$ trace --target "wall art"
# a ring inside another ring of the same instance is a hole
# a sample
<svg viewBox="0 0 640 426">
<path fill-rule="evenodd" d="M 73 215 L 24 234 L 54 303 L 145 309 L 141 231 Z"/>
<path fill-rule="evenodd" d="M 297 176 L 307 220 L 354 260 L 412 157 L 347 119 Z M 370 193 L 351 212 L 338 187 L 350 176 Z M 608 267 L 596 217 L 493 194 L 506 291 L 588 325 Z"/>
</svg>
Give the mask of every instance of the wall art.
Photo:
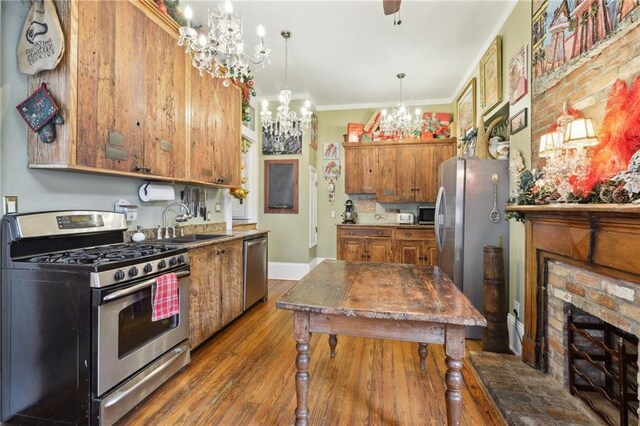
<svg viewBox="0 0 640 426">
<path fill-rule="evenodd" d="M 472 78 L 465 88 L 456 100 L 456 113 L 458 129 L 457 135 L 465 135 L 476 126 L 476 79 Z"/>
<path fill-rule="evenodd" d="M 527 71 L 527 46 L 525 43 L 509 62 L 509 100 L 511 105 L 515 104 L 520 99 L 526 95 L 528 90 Z"/>
<path fill-rule="evenodd" d="M 265 155 L 277 155 L 298 154 L 302 154 L 302 136 L 292 136 L 288 138 L 284 138 L 284 137 L 267 133 L 263 129 L 262 138 L 262 153 Z"/>
<path fill-rule="evenodd" d="M 501 36 L 497 36 L 487 50 L 480 61 L 479 67 L 480 83 L 480 107 L 483 114 L 490 111 L 502 101 L 502 41 Z"/>
<path fill-rule="evenodd" d="M 510 127 L 510 134 L 513 135 L 517 133 L 527 127 L 527 108 L 524 108 L 509 119 Z"/>
</svg>

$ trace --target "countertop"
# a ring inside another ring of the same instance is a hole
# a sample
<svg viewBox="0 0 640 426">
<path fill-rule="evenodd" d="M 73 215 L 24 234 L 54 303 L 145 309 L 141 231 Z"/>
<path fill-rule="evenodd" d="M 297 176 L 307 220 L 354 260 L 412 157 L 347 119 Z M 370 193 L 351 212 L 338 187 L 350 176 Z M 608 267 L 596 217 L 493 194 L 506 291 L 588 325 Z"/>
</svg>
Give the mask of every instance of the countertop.
<svg viewBox="0 0 640 426">
<path fill-rule="evenodd" d="M 182 246 L 191 249 L 227 242 L 260 236 L 268 234 L 269 230 L 242 230 L 224 231 L 220 231 L 208 232 L 208 234 L 225 235 L 224 237 L 217 238 L 206 240 L 202 240 L 180 243 L 170 242 L 165 239 L 159 239 L 145 240 L 145 242 L 154 243 L 167 243 Z M 185 237 L 189 235 L 190 234 L 186 234 Z"/>
<path fill-rule="evenodd" d="M 341 223 L 336 225 L 348 228 L 349 227 L 385 227 L 389 228 L 412 229 L 428 229 L 433 230 L 435 225 L 409 224 L 385 223 L 366 223 L 345 224 Z"/>
</svg>

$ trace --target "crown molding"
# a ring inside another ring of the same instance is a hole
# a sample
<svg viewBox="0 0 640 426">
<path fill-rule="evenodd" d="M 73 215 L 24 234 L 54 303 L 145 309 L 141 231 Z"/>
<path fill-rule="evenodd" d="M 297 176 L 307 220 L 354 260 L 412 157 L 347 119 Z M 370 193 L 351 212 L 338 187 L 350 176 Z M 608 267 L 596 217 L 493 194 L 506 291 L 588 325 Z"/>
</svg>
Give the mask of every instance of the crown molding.
<svg viewBox="0 0 640 426">
<path fill-rule="evenodd" d="M 361 103 L 353 104 L 327 105 L 317 106 L 316 111 L 322 111 L 349 110 L 366 109 L 393 108 L 398 102 L 396 101 L 394 102 L 383 102 Z M 439 99 L 429 99 L 405 101 L 405 105 L 410 106 L 422 106 L 442 104 L 448 104 L 452 103 L 452 98 L 441 98 Z"/>
</svg>

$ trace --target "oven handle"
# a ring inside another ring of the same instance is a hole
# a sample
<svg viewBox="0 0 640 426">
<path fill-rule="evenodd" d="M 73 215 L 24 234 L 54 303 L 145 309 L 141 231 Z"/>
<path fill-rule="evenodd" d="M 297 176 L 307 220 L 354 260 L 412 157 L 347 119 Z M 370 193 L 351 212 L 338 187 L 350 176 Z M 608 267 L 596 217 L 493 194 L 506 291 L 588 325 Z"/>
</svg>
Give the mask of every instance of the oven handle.
<svg viewBox="0 0 640 426">
<path fill-rule="evenodd" d="M 156 279 L 154 278 L 142 282 L 138 284 L 128 288 L 121 290 L 116 291 L 108 295 L 103 298 L 103 302 L 109 301 L 120 297 L 132 294 L 140 290 L 151 286 L 156 283 Z M 184 271 L 180 271 L 176 273 L 177 278 L 181 278 L 190 275 L 189 269 Z"/>
</svg>

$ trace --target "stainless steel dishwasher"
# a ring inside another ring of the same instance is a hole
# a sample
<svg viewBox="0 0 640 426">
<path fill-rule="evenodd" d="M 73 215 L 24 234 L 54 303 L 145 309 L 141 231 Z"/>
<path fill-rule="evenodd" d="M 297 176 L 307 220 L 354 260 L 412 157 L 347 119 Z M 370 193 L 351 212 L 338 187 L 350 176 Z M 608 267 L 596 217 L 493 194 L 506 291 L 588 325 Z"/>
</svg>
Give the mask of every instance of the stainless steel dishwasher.
<svg viewBox="0 0 640 426">
<path fill-rule="evenodd" d="M 268 296 L 267 252 L 268 245 L 266 235 L 254 238 L 248 238 L 244 240 L 244 245 L 243 249 L 244 257 L 244 271 L 243 275 L 244 289 L 244 304 L 243 309 L 246 310 L 259 300 L 266 301 Z"/>
</svg>

